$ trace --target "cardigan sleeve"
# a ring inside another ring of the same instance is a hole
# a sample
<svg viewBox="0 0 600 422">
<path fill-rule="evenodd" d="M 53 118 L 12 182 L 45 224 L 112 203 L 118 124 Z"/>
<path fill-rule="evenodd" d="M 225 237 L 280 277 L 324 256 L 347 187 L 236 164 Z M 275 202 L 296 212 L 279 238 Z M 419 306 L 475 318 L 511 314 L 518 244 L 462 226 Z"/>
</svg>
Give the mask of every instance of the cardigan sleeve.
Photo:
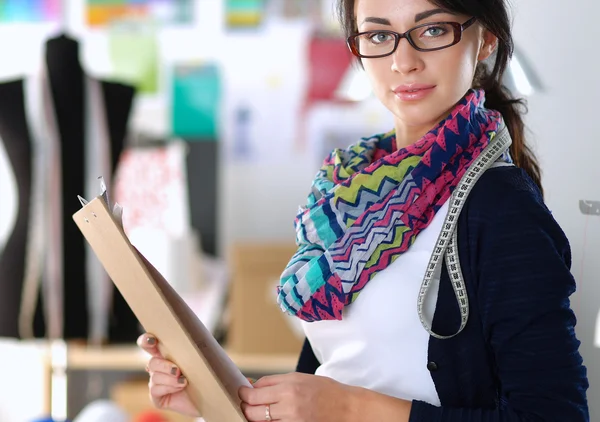
<svg viewBox="0 0 600 422">
<path fill-rule="evenodd" d="M 308 374 L 314 374 L 320 365 L 318 360 L 315 355 L 311 345 L 307 338 L 305 339 L 303 345 L 297 364 L 296 368 L 296 372 Z"/>
<path fill-rule="evenodd" d="M 570 272 L 571 258 L 568 241 L 537 193 L 528 188 L 514 191 L 485 208 L 481 216 L 480 232 L 477 237 L 475 275 L 478 284 L 476 301 L 479 308 L 485 337 L 495 361 L 499 387 L 498 403 L 495 409 L 480 409 L 437 407 L 418 401 L 414 401 L 409 422 L 522 422 L 561 421 L 578 422 L 589 421 L 586 393 L 588 386 L 585 368 L 578 350 L 580 344 L 575 335 L 576 320 L 568 299 L 575 289 L 575 282 Z"/>
</svg>

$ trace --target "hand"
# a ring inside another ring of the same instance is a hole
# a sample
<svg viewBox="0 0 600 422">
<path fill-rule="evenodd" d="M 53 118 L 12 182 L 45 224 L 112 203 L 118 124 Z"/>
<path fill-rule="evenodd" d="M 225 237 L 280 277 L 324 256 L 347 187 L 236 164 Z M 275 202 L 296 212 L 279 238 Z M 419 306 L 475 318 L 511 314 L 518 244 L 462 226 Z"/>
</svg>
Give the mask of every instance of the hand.
<svg viewBox="0 0 600 422">
<path fill-rule="evenodd" d="M 169 410 L 185 415 L 195 417 L 201 416 L 193 404 L 186 390 L 187 384 L 187 380 L 181 373 L 180 369 L 173 363 L 164 359 L 158 348 L 158 340 L 153 335 L 145 333 L 138 338 L 137 343 L 142 349 L 149 353 L 152 357 L 147 366 L 147 370 L 150 374 L 149 391 L 151 400 L 155 407 L 160 409 Z"/>
<path fill-rule="evenodd" d="M 239 396 L 242 401 L 241 406 L 243 412 L 248 421 L 265 421 L 267 404 L 270 408 L 270 414 L 273 421 L 284 422 L 348 422 L 352 420 L 355 412 L 353 407 L 357 401 L 353 399 L 354 387 L 345 385 L 326 377 L 296 373 L 291 374 L 270 376 L 259 379 L 254 385 L 254 388 L 240 387 Z"/>
</svg>

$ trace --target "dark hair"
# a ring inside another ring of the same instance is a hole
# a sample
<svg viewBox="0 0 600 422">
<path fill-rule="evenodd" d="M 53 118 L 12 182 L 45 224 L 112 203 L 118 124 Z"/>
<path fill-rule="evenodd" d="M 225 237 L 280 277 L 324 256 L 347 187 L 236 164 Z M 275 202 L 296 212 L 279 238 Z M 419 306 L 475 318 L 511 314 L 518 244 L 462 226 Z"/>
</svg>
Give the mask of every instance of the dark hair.
<svg viewBox="0 0 600 422">
<path fill-rule="evenodd" d="M 513 53 L 514 45 L 511 33 L 511 24 L 507 7 L 505 0 L 427 0 L 431 3 L 441 8 L 460 14 L 476 17 L 481 24 L 498 38 L 498 44 L 495 56 L 495 62 L 491 71 L 483 62 L 478 65 L 472 87 L 483 89 L 486 93 L 486 106 L 501 113 L 508 128 L 513 141 L 510 151 L 512 157 L 516 165 L 524 170 L 541 189 L 541 170 L 534 153 L 526 142 L 523 116 L 527 111 L 524 99 L 513 98 L 510 92 L 502 83 L 502 79 Z M 338 11 L 341 24 L 345 34 L 349 36 L 357 32 L 356 21 L 354 10 L 355 0 L 338 0 Z"/>
</svg>

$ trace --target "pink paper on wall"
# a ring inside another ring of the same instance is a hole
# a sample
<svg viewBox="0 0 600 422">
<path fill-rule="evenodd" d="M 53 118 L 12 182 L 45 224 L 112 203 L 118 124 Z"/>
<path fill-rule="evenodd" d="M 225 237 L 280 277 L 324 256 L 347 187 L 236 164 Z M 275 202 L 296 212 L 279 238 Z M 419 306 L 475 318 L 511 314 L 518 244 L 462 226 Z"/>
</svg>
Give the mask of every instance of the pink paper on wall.
<svg viewBox="0 0 600 422">
<path fill-rule="evenodd" d="M 115 201 L 124 207 L 123 222 L 124 228 L 128 235 L 139 229 L 149 229 L 161 231 L 174 236 L 179 236 L 187 230 L 189 225 L 189 200 L 187 190 L 187 184 L 185 162 L 185 148 L 183 144 L 174 142 L 165 146 L 130 148 L 124 151 L 120 159 L 115 180 Z"/>
<path fill-rule="evenodd" d="M 315 36 L 309 41 L 308 48 L 308 87 L 300 118 L 299 131 L 299 135 L 297 139 L 297 146 L 301 149 L 305 142 L 303 129 L 305 116 L 312 106 L 319 102 L 329 102 L 342 103 L 347 102 L 336 97 L 336 92 L 349 69 L 352 64 L 353 57 L 350 52 L 344 39 L 335 37 L 325 37 Z"/>
<path fill-rule="evenodd" d="M 338 88 L 352 61 L 352 56 L 346 45 L 345 40 L 338 38 L 324 38 L 314 37 L 309 44 L 309 86 L 306 101 L 306 108 L 318 101 L 336 101 L 335 92 Z"/>
<path fill-rule="evenodd" d="M 60 16 L 60 0 L 47 0 L 42 3 L 42 4 L 44 11 L 44 16 L 52 17 L 56 17 Z"/>
</svg>

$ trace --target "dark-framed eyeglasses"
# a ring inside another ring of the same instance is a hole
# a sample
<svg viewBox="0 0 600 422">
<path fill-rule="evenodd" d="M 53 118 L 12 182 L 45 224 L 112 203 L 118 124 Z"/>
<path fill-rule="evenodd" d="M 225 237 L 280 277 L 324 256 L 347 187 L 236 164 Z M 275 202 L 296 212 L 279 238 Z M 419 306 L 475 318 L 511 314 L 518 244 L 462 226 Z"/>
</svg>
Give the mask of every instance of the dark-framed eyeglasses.
<svg viewBox="0 0 600 422">
<path fill-rule="evenodd" d="M 361 58 L 379 58 L 391 55 L 395 52 L 402 38 L 406 38 L 410 45 L 418 51 L 424 52 L 435 51 L 447 48 L 453 46 L 461 41 L 463 32 L 468 28 L 477 20 L 474 16 L 463 24 L 455 22 L 439 22 L 422 24 L 407 31 L 401 34 L 393 31 L 383 30 L 377 30 L 358 33 L 348 37 L 347 42 L 349 48 L 354 55 Z"/>
</svg>

